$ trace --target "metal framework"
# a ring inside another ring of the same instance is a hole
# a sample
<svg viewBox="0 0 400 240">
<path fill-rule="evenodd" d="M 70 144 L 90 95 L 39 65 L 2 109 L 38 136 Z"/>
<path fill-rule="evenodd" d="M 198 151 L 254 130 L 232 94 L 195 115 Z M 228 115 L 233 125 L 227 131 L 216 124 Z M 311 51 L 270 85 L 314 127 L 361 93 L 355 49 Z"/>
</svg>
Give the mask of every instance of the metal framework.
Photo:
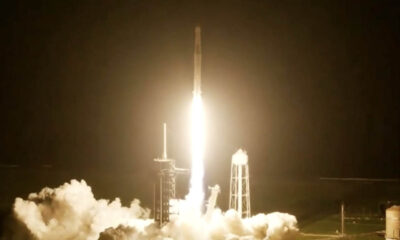
<svg viewBox="0 0 400 240">
<path fill-rule="evenodd" d="M 171 214 L 178 214 L 171 211 L 171 200 L 176 199 L 176 176 L 179 174 L 187 174 L 189 171 L 186 169 L 176 168 L 174 159 L 169 159 L 167 156 L 167 138 L 166 125 L 164 122 L 164 139 L 163 154 L 162 158 L 153 159 L 158 165 L 158 179 L 155 183 L 154 192 L 154 218 L 157 223 L 161 226 L 166 223 L 169 222 Z"/>
<path fill-rule="evenodd" d="M 231 169 L 230 190 L 229 209 L 235 209 L 242 218 L 248 218 L 251 216 L 250 195 L 249 174 L 248 157 L 245 151 L 239 149 L 232 157 Z"/>
</svg>

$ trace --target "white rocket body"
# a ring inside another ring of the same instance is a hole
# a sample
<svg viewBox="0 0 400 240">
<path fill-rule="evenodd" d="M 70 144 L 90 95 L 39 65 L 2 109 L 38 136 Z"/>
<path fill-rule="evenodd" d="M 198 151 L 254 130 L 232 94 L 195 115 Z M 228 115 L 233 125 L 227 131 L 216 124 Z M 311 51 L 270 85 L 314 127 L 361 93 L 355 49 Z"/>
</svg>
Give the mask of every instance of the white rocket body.
<svg viewBox="0 0 400 240">
<path fill-rule="evenodd" d="M 194 95 L 201 94 L 201 29 L 198 25 L 195 29 L 195 40 L 194 59 Z"/>
</svg>

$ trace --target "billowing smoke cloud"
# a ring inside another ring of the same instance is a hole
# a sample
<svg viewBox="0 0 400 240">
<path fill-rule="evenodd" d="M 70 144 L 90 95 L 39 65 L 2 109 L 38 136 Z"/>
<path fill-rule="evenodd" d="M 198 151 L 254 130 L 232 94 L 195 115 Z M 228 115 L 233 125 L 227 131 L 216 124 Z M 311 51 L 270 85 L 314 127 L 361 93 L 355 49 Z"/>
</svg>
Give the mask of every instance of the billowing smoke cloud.
<svg viewBox="0 0 400 240">
<path fill-rule="evenodd" d="M 14 205 L 13 212 L 20 228 L 8 239 L 69 240 L 73 239 L 80 240 L 168 240 L 232 240 L 236 239 L 273 240 L 282 240 L 293 239 L 298 230 L 296 226 L 297 222 L 294 216 L 283 213 L 259 214 L 247 219 L 241 219 L 235 210 L 230 210 L 224 213 L 219 209 L 214 210 L 211 217 L 205 217 L 189 211 L 171 217 L 171 221 L 160 229 L 149 216 L 150 211 L 141 207 L 139 200 L 134 200 L 129 207 L 122 206 L 118 198 L 111 202 L 103 199 L 97 200 L 94 197 L 90 187 L 83 181 L 73 180 L 55 189 L 45 188 L 41 192 L 30 194 L 27 200 L 16 198 Z M 28 234 L 20 234 L 22 230 L 28 231 Z"/>
<path fill-rule="evenodd" d="M 143 220 L 148 219 L 150 211 L 140 207 L 138 200 L 134 200 L 129 207 L 123 207 L 118 198 L 111 202 L 103 199 L 97 200 L 94 197 L 90 187 L 83 181 L 73 180 L 55 189 L 45 188 L 38 193 L 33 193 L 29 195 L 27 200 L 16 198 L 13 209 L 16 219 L 23 223 L 35 239 L 45 240 L 62 239 L 91 240 L 98 239 L 99 233 L 110 227 L 116 227 L 121 224 L 139 226 L 146 225 L 152 220 Z"/>
</svg>

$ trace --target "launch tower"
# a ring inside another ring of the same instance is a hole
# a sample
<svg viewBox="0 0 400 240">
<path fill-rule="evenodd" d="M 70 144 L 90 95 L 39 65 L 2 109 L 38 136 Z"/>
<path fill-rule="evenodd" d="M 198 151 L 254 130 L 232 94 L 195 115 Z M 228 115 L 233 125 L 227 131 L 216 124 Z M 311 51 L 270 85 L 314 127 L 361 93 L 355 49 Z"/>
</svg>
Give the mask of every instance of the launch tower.
<svg viewBox="0 0 400 240">
<path fill-rule="evenodd" d="M 155 185 L 154 194 L 154 217 L 156 222 L 161 226 L 165 223 L 169 221 L 170 215 L 173 214 L 171 210 L 171 201 L 176 200 L 176 176 L 179 174 L 188 174 L 188 169 L 178 168 L 175 165 L 175 160 L 168 158 L 167 153 L 167 132 L 166 125 L 164 122 L 163 147 L 163 153 L 162 158 L 157 158 L 153 160 L 158 163 L 159 167 L 158 172 L 158 180 Z"/>
</svg>

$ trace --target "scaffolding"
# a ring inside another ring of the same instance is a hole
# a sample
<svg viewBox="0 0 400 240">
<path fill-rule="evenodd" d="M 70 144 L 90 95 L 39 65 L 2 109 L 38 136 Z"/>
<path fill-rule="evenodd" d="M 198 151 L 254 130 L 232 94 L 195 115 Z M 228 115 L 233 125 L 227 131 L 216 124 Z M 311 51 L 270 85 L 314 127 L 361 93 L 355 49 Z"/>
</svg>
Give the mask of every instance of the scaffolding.
<svg viewBox="0 0 400 240">
<path fill-rule="evenodd" d="M 250 195 L 249 174 L 248 157 L 246 152 L 240 149 L 232 156 L 231 170 L 230 189 L 229 208 L 236 210 L 241 218 L 248 218 L 251 216 Z"/>
</svg>

